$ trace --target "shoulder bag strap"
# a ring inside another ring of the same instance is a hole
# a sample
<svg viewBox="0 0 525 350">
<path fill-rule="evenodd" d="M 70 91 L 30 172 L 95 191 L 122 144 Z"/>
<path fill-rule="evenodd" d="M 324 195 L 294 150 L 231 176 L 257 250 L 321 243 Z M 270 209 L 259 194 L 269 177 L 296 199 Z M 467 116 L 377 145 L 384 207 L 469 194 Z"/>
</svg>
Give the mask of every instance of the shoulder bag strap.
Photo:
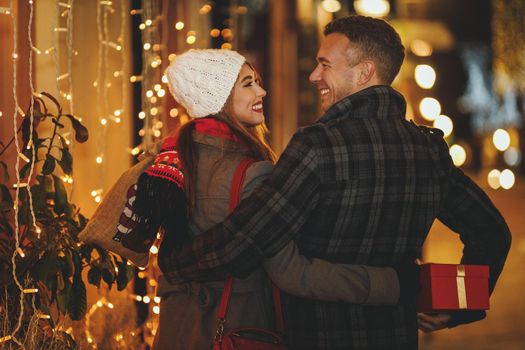
<svg viewBox="0 0 525 350">
<path fill-rule="evenodd" d="M 248 167 L 255 162 L 255 160 L 248 158 L 241 160 L 232 178 L 229 207 L 231 213 L 240 201 L 242 190 Z M 221 298 L 217 315 L 218 321 L 217 333 L 215 337 L 214 346 L 222 341 L 222 336 L 224 329 L 224 325 L 231 295 L 233 286 L 233 278 L 229 277 L 225 282 L 223 292 Z M 284 325 L 281 305 L 280 290 L 272 282 L 276 327 L 278 331 L 282 333 L 284 330 Z"/>
</svg>

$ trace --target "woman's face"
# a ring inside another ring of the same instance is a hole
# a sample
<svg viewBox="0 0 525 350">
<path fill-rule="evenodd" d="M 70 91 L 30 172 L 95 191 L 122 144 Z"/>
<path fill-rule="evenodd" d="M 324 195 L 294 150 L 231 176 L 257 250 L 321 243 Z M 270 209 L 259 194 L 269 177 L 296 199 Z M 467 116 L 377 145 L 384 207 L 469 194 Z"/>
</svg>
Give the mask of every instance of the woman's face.
<svg viewBox="0 0 525 350">
<path fill-rule="evenodd" d="M 233 114 L 236 119 L 247 126 L 255 126 L 264 122 L 264 117 L 262 99 L 266 95 L 266 91 L 256 82 L 255 72 L 246 64 L 244 64 L 241 69 L 238 80 L 236 82 L 233 89 L 233 96 L 232 100 Z"/>
</svg>

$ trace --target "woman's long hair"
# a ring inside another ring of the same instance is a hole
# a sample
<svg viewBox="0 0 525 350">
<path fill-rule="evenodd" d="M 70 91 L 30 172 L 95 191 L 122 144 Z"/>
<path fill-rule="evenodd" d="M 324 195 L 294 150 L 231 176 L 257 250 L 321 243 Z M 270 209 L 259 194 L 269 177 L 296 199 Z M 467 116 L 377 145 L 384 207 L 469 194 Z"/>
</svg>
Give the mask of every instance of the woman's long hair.
<svg viewBox="0 0 525 350">
<path fill-rule="evenodd" d="M 256 126 L 247 126 L 236 119 L 233 113 L 233 102 L 234 88 L 233 88 L 222 110 L 217 114 L 208 116 L 226 123 L 234 134 L 240 138 L 247 146 L 250 157 L 260 161 L 266 160 L 275 163 L 277 158 L 267 141 L 268 130 L 264 122 Z M 177 147 L 182 165 L 185 178 L 186 193 L 190 212 L 194 209 L 195 201 L 195 176 L 197 172 L 198 157 L 198 153 L 192 136 L 195 129 L 195 121 L 194 120 L 185 124 L 178 130 Z M 247 61 L 246 63 L 255 73 L 255 81 L 260 84 L 260 80 L 255 70 Z"/>
</svg>

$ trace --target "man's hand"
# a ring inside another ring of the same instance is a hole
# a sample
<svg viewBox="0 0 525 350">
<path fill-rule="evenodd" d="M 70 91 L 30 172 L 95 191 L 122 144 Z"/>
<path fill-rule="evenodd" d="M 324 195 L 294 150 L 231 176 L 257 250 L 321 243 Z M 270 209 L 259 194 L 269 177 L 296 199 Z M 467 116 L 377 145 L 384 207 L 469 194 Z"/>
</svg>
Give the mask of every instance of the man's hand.
<svg viewBox="0 0 525 350">
<path fill-rule="evenodd" d="M 451 318 L 451 314 L 432 314 L 418 313 L 418 328 L 426 333 L 435 331 L 449 327 L 448 326 L 448 322 Z"/>
</svg>

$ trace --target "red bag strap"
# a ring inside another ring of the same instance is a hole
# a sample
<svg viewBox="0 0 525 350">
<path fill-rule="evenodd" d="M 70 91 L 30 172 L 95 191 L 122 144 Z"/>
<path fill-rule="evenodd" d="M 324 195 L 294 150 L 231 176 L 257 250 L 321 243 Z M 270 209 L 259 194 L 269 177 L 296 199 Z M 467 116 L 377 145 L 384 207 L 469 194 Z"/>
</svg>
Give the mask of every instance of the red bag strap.
<svg viewBox="0 0 525 350">
<path fill-rule="evenodd" d="M 246 159 L 241 160 L 232 178 L 229 207 L 231 213 L 240 201 L 242 190 L 248 167 L 256 161 L 252 159 L 246 158 Z M 222 335 L 223 327 L 228 309 L 233 286 L 233 278 L 229 277 L 225 282 L 217 314 L 219 324 L 218 325 L 216 340 L 220 341 Z M 274 303 L 276 327 L 279 332 L 284 332 L 284 325 L 281 305 L 280 290 L 272 283 Z"/>
</svg>

